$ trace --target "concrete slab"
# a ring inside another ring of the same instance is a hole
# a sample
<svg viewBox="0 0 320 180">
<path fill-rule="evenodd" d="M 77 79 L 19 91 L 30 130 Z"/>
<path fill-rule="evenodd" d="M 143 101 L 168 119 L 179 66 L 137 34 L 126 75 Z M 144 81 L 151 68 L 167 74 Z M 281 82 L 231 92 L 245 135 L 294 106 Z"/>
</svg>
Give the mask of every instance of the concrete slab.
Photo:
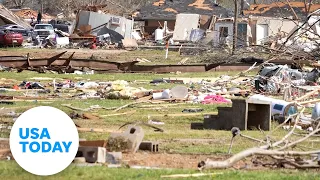
<svg viewBox="0 0 320 180">
<path fill-rule="evenodd" d="M 131 152 L 135 153 L 138 150 L 141 143 L 144 137 L 144 132 L 142 128 L 143 127 L 137 126 L 129 125 L 126 131 L 122 133 L 111 133 L 109 139 L 112 138 L 122 137 L 124 140 L 128 141 L 128 148 Z"/>
<path fill-rule="evenodd" d="M 88 163 L 105 163 L 106 161 L 106 148 L 100 147 L 86 147 L 80 146 L 77 153 L 76 157 L 84 157 Z"/>
</svg>

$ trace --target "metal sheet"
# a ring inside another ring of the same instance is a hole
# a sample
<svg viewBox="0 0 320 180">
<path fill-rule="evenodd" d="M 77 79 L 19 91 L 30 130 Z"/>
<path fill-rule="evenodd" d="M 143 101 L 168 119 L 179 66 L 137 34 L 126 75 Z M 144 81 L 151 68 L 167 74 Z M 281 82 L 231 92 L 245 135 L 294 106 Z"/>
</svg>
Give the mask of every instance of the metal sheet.
<svg viewBox="0 0 320 180">
<path fill-rule="evenodd" d="M 189 41 L 190 39 L 191 30 L 193 29 L 197 29 L 199 25 L 200 14 L 178 14 L 177 17 L 173 36 L 173 40 L 178 41 Z"/>
</svg>

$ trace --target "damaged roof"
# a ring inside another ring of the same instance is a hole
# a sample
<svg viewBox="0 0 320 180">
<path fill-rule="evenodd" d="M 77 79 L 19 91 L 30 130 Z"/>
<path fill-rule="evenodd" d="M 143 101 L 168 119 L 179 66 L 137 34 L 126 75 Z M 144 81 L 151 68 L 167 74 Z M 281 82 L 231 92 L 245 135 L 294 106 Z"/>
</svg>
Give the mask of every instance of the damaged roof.
<svg viewBox="0 0 320 180">
<path fill-rule="evenodd" d="M 180 13 L 185 13 L 205 15 L 209 15 L 210 16 L 214 15 L 223 17 L 227 17 L 231 14 L 230 13 L 227 9 L 216 4 L 213 1 L 209 0 L 157 0 L 139 9 L 137 12 L 133 13 L 133 17 L 136 19 L 147 20 L 147 19 L 162 20 L 160 19 L 167 20 L 174 20 L 176 19 L 176 15 Z"/>
<path fill-rule="evenodd" d="M 251 15 L 255 16 L 274 17 L 279 17 L 283 18 L 294 17 L 294 14 L 291 9 L 292 6 L 292 8 L 300 20 L 305 18 L 309 8 L 309 5 L 307 5 L 307 10 L 304 3 L 305 2 L 290 2 L 290 4 L 282 2 L 273 2 L 275 3 L 267 4 L 256 4 L 250 5 L 249 9 L 248 10 L 244 10 L 243 13 L 246 16 Z M 311 4 L 309 12 L 310 13 L 320 9 L 320 4 Z"/>
<path fill-rule="evenodd" d="M 32 17 L 36 19 L 38 14 L 38 12 L 34 10 L 30 9 L 11 9 L 11 11 L 19 17 L 24 19 L 28 19 L 32 18 Z M 54 18 L 54 17 L 47 14 L 42 14 L 42 19 L 48 19 L 50 20 Z"/>
</svg>

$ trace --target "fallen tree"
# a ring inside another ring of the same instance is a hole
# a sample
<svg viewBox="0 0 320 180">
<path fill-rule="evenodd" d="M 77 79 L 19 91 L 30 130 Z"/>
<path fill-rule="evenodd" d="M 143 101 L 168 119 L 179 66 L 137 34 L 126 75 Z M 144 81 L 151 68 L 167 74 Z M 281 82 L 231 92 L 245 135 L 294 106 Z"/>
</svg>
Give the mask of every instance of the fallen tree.
<svg viewBox="0 0 320 180">
<path fill-rule="evenodd" d="M 260 156 L 267 156 L 272 158 L 277 164 L 288 165 L 292 167 L 301 169 L 310 168 L 320 168 L 320 149 L 313 149 L 309 151 L 302 151 L 286 150 L 289 149 L 293 149 L 299 147 L 305 147 L 300 144 L 320 132 L 320 121 L 316 120 L 317 124 L 313 131 L 298 139 L 292 142 L 289 141 L 289 137 L 293 135 L 296 128 L 299 120 L 304 110 L 304 108 L 300 113 L 295 115 L 294 124 L 291 130 L 281 139 L 277 141 L 272 141 L 270 137 L 273 131 L 266 136 L 266 140 L 258 140 L 259 144 L 260 142 L 266 143 L 262 146 L 256 147 L 248 149 L 236 154 L 229 158 L 223 161 L 215 161 L 208 159 L 205 161 L 201 161 L 198 165 L 199 170 L 208 169 L 221 169 L 230 168 L 238 162 L 244 159 L 255 155 Z M 257 141 L 257 139 L 253 138 L 247 138 L 248 136 L 241 135 L 239 128 L 232 128 L 232 135 L 233 135 L 229 151 L 229 153 L 232 146 L 233 138 L 238 135 L 252 140 Z M 292 122 L 292 115 L 286 119 L 284 123 L 275 128 L 275 130 L 282 126 L 290 120 L 290 118 Z"/>
</svg>

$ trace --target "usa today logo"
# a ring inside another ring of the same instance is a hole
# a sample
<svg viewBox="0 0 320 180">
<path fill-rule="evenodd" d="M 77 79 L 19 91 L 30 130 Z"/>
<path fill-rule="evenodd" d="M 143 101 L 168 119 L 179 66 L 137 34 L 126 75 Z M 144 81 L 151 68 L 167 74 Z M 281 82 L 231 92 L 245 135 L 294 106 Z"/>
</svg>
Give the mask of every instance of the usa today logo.
<svg viewBox="0 0 320 180">
<path fill-rule="evenodd" d="M 77 129 L 74 123 L 70 117 L 62 111 L 52 107 L 42 106 L 40 107 L 32 108 L 21 115 L 15 122 L 11 130 L 10 137 L 10 148 L 13 156 L 17 163 L 24 169 L 32 174 L 46 176 L 58 173 L 68 167 L 75 157 L 77 153 L 79 145 L 79 138 Z"/>
</svg>

